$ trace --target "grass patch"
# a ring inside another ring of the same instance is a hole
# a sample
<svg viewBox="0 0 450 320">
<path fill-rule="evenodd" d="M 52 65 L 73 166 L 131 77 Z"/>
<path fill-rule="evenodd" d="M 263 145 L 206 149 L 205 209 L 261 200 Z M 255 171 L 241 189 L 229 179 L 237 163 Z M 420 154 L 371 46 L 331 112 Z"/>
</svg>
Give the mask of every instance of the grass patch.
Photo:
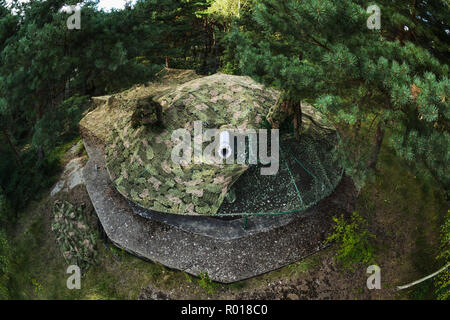
<svg viewBox="0 0 450 320">
<path fill-rule="evenodd" d="M 205 272 L 204 272 L 200 274 L 200 278 L 198 281 L 198 283 L 199 287 L 206 291 L 206 293 L 210 294 L 210 295 L 214 293 L 218 286 L 218 284 L 211 280 L 211 279 L 207 273 Z"/>
<path fill-rule="evenodd" d="M 318 265 L 319 261 L 319 260 L 316 255 L 314 255 L 292 264 L 286 267 L 286 271 L 293 275 L 297 276 L 303 273 L 307 273 L 310 269 L 311 270 Z"/>
</svg>

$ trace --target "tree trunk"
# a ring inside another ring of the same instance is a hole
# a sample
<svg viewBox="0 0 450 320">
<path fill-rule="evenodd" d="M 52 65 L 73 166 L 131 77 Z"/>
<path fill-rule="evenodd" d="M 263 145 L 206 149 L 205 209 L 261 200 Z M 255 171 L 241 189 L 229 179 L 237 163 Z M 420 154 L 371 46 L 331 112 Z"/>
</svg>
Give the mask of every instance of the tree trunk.
<svg viewBox="0 0 450 320">
<path fill-rule="evenodd" d="M 45 156 L 45 153 L 41 145 L 38 145 L 37 148 L 37 154 L 38 160 L 42 160 Z M 39 104 L 38 107 L 38 117 L 37 121 L 39 122 L 42 119 L 43 115 L 42 104 Z"/>
<path fill-rule="evenodd" d="M 20 157 L 19 153 L 12 142 L 10 138 L 8 133 L 7 133 L 5 129 L 3 129 L 2 132 L 5 138 L 5 139 L 10 147 L 13 151 L 16 157 L 17 162 L 21 165 L 23 165 L 23 163 Z"/>
<path fill-rule="evenodd" d="M 204 43 L 205 47 L 203 52 L 202 71 L 203 73 L 207 73 L 207 63 L 208 53 L 210 49 L 210 36 L 208 31 L 209 27 L 207 17 L 206 19 L 205 17 L 203 26 L 204 30 Z"/>
<path fill-rule="evenodd" d="M 37 119 L 38 121 L 42 119 L 43 115 L 42 105 L 40 103 L 38 106 L 38 119 Z"/>
<path fill-rule="evenodd" d="M 380 121 L 379 123 L 378 121 L 376 133 L 373 141 L 372 148 L 372 153 L 367 165 L 367 168 L 371 169 L 375 169 L 378 159 L 379 151 L 380 151 L 384 136 L 385 132 L 385 130 L 383 126 L 383 121 Z"/>
<path fill-rule="evenodd" d="M 165 56 L 165 67 L 168 68 L 169 68 L 169 61 L 168 56 Z"/>
<path fill-rule="evenodd" d="M 293 123 L 294 127 L 294 137 L 298 142 L 300 138 L 299 130 L 301 129 L 302 119 L 302 113 L 301 102 L 296 102 L 291 106 L 293 107 L 294 117 Z"/>
<path fill-rule="evenodd" d="M 355 137 L 358 137 L 360 132 L 361 126 L 362 122 L 361 124 L 361 119 L 358 119 L 356 124 L 355 133 Z"/>
<path fill-rule="evenodd" d="M 41 145 L 40 144 L 37 148 L 37 154 L 38 160 L 43 160 L 45 157 L 45 153 Z"/>
</svg>

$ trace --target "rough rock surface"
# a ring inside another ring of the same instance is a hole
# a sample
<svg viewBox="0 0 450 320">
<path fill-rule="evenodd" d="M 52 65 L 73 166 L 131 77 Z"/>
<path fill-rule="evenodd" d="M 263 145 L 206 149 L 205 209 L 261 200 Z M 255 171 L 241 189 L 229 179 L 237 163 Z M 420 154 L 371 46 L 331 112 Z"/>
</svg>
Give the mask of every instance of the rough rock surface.
<svg viewBox="0 0 450 320">
<path fill-rule="evenodd" d="M 85 157 L 80 157 L 71 160 L 66 166 L 60 179 L 56 184 L 51 191 L 50 195 L 53 196 L 61 191 L 68 191 L 81 184 L 84 183 L 84 180 L 82 172 L 85 162 Z"/>
</svg>

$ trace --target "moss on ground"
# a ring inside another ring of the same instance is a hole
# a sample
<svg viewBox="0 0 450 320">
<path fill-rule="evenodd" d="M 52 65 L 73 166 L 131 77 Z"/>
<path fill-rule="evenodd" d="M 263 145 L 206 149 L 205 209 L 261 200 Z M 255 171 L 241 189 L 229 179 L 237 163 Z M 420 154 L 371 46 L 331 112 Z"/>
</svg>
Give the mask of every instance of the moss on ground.
<svg viewBox="0 0 450 320">
<path fill-rule="evenodd" d="M 381 256 L 377 263 L 384 262 L 389 281 L 384 281 L 387 286 L 400 285 L 416 280 L 439 269 L 436 259 L 439 247 L 439 229 L 447 208 L 444 192 L 431 179 L 422 176 L 415 170 L 410 167 L 407 162 L 400 159 L 388 148 L 382 148 L 380 162 L 375 177 L 363 188 L 357 203 L 357 209 L 369 222 L 370 230 L 378 236 L 376 242 L 378 251 Z M 417 299 L 434 299 L 432 280 L 428 281 L 400 293 L 398 297 Z"/>
</svg>

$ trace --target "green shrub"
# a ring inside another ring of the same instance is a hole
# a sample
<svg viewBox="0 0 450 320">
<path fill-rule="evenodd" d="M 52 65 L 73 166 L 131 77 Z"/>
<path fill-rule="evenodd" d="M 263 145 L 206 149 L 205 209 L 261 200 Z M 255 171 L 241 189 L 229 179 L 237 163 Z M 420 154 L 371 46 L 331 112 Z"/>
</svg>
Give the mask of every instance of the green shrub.
<svg viewBox="0 0 450 320">
<path fill-rule="evenodd" d="M 56 182 L 57 176 L 61 169 L 61 159 L 69 148 L 73 146 L 74 140 L 78 140 L 78 123 L 89 106 L 89 97 L 76 95 L 60 103 L 62 104 L 52 112 L 48 112 L 34 125 L 34 133 L 31 142 L 22 148 L 20 156 L 21 163 L 14 162 L 14 156 L 10 149 L 4 148 L 0 151 L 3 155 L 0 159 L 0 183 L 4 188 L 3 193 L 8 200 L 13 211 L 17 212 L 24 208 L 30 201 L 39 199 L 43 191 L 49 188 Z M 39 157 L 38 152 L 39 147 L 43 150 L 43 157 Z M 0 222 L 2 213 L 0 207 Z M 12 217 L 7 221 L 12 222 Z"/>
<path fill-rule="evenodd" d="M 336 241 L 339 247 L 338 251 L 337 260 L 344 268 L 353 271 L 356 263 L 372 264 L 375 258 L 375 250 L 370 240 L 376 236 L 367 230 L 367 221 L 354 211 L 351 217 L 351 221 L 347 222 L 342 214 L 341 218 L 333 217 L 335 224 L 333 227 L 334 232 L 328 236 L 326 242 Z"/>
<path fill-rule="evenodd" d="M 201 288 L 205 290 L 208 294 L 213 294 L 216 288 L 217 288 L 217 284 L 212 281 L 212 280 L 206 272 L 202 272 L 204 273 L 200 273 L 200 279 L 198 283 Z"/>
<path fill-rule="evenodd" d="M 49 152 L 55 148 L 74 139 L 78 134 L 78 124 L 84 113 L 88 108 L 90 104 L 88 96 L 83 96 L 75 95 L 70 98 L 62 102 L 55 111 L 46 113 L 36 124 L 34 128 L 34 134 L 32 140 L 32 146 L 35 147 L 39 146 L 43 147 L 47 154 Z"/>
</svg>

